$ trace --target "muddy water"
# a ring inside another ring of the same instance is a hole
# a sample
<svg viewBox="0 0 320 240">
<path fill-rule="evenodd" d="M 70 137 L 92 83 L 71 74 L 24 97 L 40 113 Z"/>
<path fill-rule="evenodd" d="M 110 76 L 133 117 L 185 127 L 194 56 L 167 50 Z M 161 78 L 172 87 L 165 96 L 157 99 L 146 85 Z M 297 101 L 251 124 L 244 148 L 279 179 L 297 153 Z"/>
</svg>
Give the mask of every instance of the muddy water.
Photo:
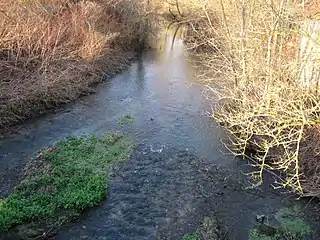
<svg viewBox="0 0 320 240">
<path fill-rule="evenodd" d="M 77 103 L 28 123 L 18 129 L 18 133 L 10 137 L 5 137 L 0 143 L 0 165 L 1 196 L 7 196 L 16 182 L 20 171 L 27 159 L 43 147 L 68 136 L 119 130 L 131 136 L 137 144 L 137 149 L 126 164 L 114 170 L 111 178 L 108 199 L 100 206 L 87 212 L 81 219 L 58 231 L 56 239 L 100 239 L 121 240 L 182 239 L 183 235 L 196 230 L 205 218 L 217 220 L 221 230 L 220 239 L 248 239 L 248 233 L 255 221 L 255 216 L 261 214 L 272 217 L 277 210 L 294 203 L 268 186 L 252 189 L 247 188 L 250 184 L 241 172 L 249 170 L 226 153 L 220 140 L 226 137 L 222 130 L 208 116 L 209 106 L 201 94 L 201 87 L 195 83 L 188 57 L 181 41 L 176 41 L 172 49 L 170 38 L 161 50 L 144 53 L 129 69 L 100 85 L 96 94 L 84 97 Z M 133 124 L 121 125 L 117 122 L 121 117 L 128 114 L 134 117 Z"/>
</svg>

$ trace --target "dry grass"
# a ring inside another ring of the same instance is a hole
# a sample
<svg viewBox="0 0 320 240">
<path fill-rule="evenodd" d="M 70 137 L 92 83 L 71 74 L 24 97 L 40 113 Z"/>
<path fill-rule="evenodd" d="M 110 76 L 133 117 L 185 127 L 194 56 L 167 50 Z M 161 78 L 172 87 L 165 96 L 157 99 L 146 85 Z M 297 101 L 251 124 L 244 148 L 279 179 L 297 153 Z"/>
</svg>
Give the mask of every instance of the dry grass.
<svg viewBox="0 0 320 240">
<path fill-rule="evenodd" d="M 84 1 L 56 0 L 0 0 L 0 128 L 5 128 L 15 123 L 38 114 L 44 110 L 73 100 L 90 90 L 90 86 L 100 80 L 105 73 L 112 74 L 126 66 L 130 57 L 135 50 L 139 50 L 145 42 L 150 32 L 151 26 L 149 22 L 152 7 L 147 0 L 138 1 L 132 0 L 100 0 Z"/>
<path fill-rule="evenodd" d="M 195 49 L 205 65 L 206 71 L 200 77 L 206 85 L 206 95 L 212 102 L 213 117 L 224 126 L 230 132 L 233 145 L 232 150 L 236 155 L 245 156 L 252 158 L 258 170 L 252 173 L 258 184 L 262 182 L 264 171 L 271 171 L 276 174 L 275 187 L 289 187 L 292 191 L 305 196 L 320 196 L 320 147 L 319 143 L 320 131 L 320 97 L 318 85 L 319 74 L 320 40 L 319 32 L 320 26 L 318 14 L 320 2 L 316 0 L 306 1 L 264 0 L 249 0 L 245 1 L 235 0 L 210 0 L 205 3 L 194 0 L 183 2 L 191 5 L 187 8 L 192 10 L 187 20 L 189 31 L 186 37 L 186 44 L 191 49 Z"/>
</svg>

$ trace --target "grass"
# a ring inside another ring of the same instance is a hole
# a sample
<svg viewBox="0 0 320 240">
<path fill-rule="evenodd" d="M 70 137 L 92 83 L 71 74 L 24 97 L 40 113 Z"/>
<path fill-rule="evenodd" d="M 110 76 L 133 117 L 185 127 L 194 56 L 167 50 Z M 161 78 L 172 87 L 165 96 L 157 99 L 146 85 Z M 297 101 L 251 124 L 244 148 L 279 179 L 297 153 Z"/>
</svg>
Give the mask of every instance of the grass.
<svg viewBox="0 0 320 240">
<path fill-rule="evenodd" d="M 312 233 L 312 229 L 310 227 L 302 218 L 301 213 L 296 210 L 287 208 L 282 209 L 276 213 L 276 219 L 280 222 L 282 231 L 285 233 L 289 234 L 297 239 L 300 239 L 306 236 L 308 236 Z"/>
<path fill-rule="evenodd" d="M 200 240 L 200 235 L 196 232 L 197 233 L 192 233 L 186 234 L 183 238 L 183 240 Z"/>
<path fill-rule="evenodd" d="M 8 128 L 9 126 L 40 114 L 46 110 L 76 99 L 81 95 L 90 93 L 92 84 L 101 81 L 103 77 L 111 75 L 126 67 L 136 51 L 140 51 L 148 42 L 153 35 L 153 31 L 156 21 L 152 22 L 154 5 L 146 0 L 139 1 L 131 0 L 82 0 L 78 1 L 64 0 L 32 0 L 28 1 L 0 0 L 0 70 L 1 74 L 0 87 L 0 129 Z"/>
<path fill-rule="evenodd" d="M 134 117 L 131 115 L 128 114 L 124 116 L 119 119 L 118 122 L 120 125 L 124 125 L 131 124 L 134 122 Z"/>
<path fill-rule="evenodd" d="M 7 231 L 17 226 L 20 226 L 32 222 L 44 224 L 47 226 L 60 224 L 78 215 L 85 209 L 98 205 L 106 197 L 106 193 L 108 186 L 108 174 L 111 167 L 115 164 L 127 159 L 132 149 L 130 142 L 121 134 L 117 133 L 113 134 L 106 134 L 100 138 L 94 135 L 87 137 L 72 137 L 64 141 L 57 143 L 54 147 L 43 150 L 38 157 L 33 160 L 26 168 L 24 174 L 24 178 L 15 188 L 12 194 L 6 198 L 0 200 L 0 232 Z"/>
<path fill-rule="evenodd" d="M 294 208 L 283 208 L 278 211 L 275 215 L 276 220 L 279 222 L 280 226 L 279 228 L 273 228 L 276 230 L 271 234 L 265 231 L 266 227 L 259 226 L 251 230 L 249 234 L 249 240 L 300 240 L 310 236 L 313 232 L 311 228 L 302 218 L 302 213 L 300 209 Z"/>
<path fill-rule="evenodd" d="M 269 171 L 273 173 L 276 180 L 274 186 L 278 188 L 288 188 L 301 196 L 320 196 L 319 140 L 320 134 L 320 114 L 318 76 L 320 69 L 319 59 L 320 49 L 320 36 L 316 26 L 320 10 L 319 1 L 314 0 L 302 1 L 264 1 L 260 0 L 238 1 L 231 1 L 209 0 L 204 3 L 198 0 L 178 1 L 185 13 L 175 24 L 184 24 L 188 26 L 185 42 L 189 50 L 195 54 L 200 61 L 204 71 L 199 74 L 199 78 L 205 85 L 205 94 L 212 104 L 212 117 L 224 126 L 230 134 L 231 145 L 226 145 L 235 155 L 250 158 L 257 169 L 250 174 L 256 181 L 261 185 L 264 172 Z"/>
</svg>

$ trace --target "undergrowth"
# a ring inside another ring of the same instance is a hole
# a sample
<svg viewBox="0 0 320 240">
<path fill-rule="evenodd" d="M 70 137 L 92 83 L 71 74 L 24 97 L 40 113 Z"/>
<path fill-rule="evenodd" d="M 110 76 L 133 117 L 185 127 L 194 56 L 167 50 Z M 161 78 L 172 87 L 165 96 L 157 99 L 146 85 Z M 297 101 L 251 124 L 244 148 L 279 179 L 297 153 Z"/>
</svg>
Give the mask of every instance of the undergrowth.
<svg viewBox="0 0 320 240">
<path fill-rule="evenodd" d="M 5 198 L 0 200 L 0 232 L 5 232 L 15 227 L 31 223 L 46 228 L 59 225 L 77 216 L 85 209 L 98 205 L 106 196 L 106 191 L 108 187 L 108 174 L 110 169 L 115 163 L 120 162 L 128 158 L 132 148 L 130 142 L 122 135 L 118 133 L 114 134 L 106 134 L 100 138 L 93 135 L 89 137 L 72 137 L 64 141 L 57 143 L 54 147 L 43 150 L 39 155 L 28 164 L 24 171 L 23 179 L 15 188 L 12 194 Z"/>
<path fill-rule="evenodd" d="M 82 0 L 78 1 L 64 0 L 32 0 L 28 1 L 6 0 L 0 0 L 0 72 L 1 76 L 0 85 L 0 129 L 8 128 L 9 126 L 39 114 L 48 109 L 74 100 L 83 94 L 90 93 L 92 84 L 96 83 L 104 77 L 109 76 L 126 67 L 136 51 L 141 51 L 153 35 L 155 23 L 153 12 L 154 7 L 151 1 L 143 0 L 139 1 L 131 0 Z"/>
</svg>

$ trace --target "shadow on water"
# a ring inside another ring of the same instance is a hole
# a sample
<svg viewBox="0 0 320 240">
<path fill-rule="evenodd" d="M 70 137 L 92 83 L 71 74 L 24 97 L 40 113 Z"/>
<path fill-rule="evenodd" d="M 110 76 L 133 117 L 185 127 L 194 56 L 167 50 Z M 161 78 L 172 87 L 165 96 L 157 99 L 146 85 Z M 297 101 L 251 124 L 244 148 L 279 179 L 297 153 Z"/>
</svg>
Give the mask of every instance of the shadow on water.
<svg viewBox="0 0 320 240">
<path fill-rule="evenodd" d="M 17 180 L 19 173 L 29 157 L 44 147 L 68 136 L 119 130 L 133 137 L 139 146 L 129 162 L 114 172 L 110 185 L 107 201 L 100 207 L 88 212 L 85 217 L 57 234 L 57 239 L 109 239 L 113 240 L 140 239 L 181 239 L 184 234 L 194 230 L 204 217 L 217 217 L 230 239 L 247 239 L 248 231 L 252 228 L 255 216 L 259 214 L 271 215 L 287 204 L 281 195 L 266 186 L 252 190 L 246 188 L 249 183 L 241 173 L 241 169 L 247 170 L 237 163 L 232 156 L 221 153 L 224 149 L 221 141 L 225 136 L 221 128 L 208 117 L 209 106 L 202 95 L 202 88 L 194 81 L 192 69 L 182 41 L 174 32 L 168 36 L 161 51 L 145 52 L 129 69 L 100 85 L 96 94 L 84 97 L 78 103 L 66 107 L 56 112 L 27 123 L 19 129 L 19 133 L 0 141 L 0 164 L 1 197 L 9 194 Z M 118 120 L 124 115 L 131 115 L 134 120 L 132 124 L 124 125 L 118 124 Z"/>
</svg>

